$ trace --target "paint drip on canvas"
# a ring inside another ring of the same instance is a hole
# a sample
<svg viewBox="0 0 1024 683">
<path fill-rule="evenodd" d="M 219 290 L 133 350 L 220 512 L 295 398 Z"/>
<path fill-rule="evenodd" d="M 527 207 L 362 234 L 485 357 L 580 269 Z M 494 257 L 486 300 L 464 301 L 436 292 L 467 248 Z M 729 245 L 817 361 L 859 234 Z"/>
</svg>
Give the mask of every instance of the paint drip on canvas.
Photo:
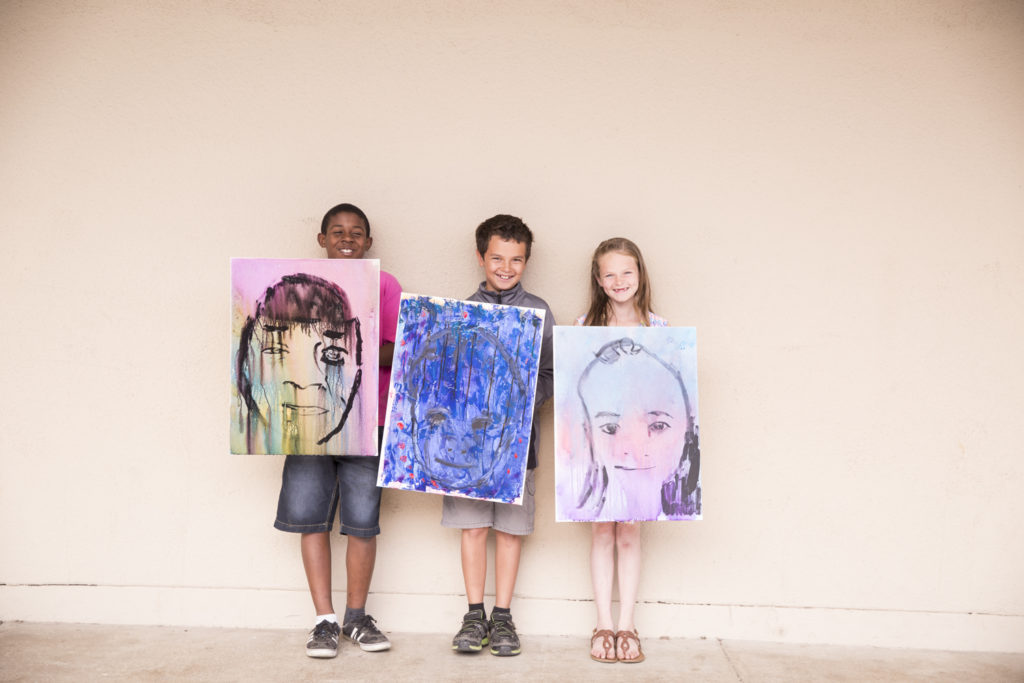
<svg viewBox="0 0 1024 683">
<path fill-rule="evenodd" d="M 541 310 L 402 294 L 382 456 L 378 478 L 379 486 L 514 503 L 521 503 L 545 315 Z"/>
<path fill-rule="evenodd" d="M 694 520 L 702 517 L 697 389 L 696 330 L 684 327 L 554 327 L 555 363 L 556 517 L 558 521 L 613 521 Z"/>
<path fill-rule="evenodd" d="M 231 453 L 318 455 L 376 455 L 376 413 L 378 346 L 379 261 L 335 259 L 232 259 Z"/>
</svg>

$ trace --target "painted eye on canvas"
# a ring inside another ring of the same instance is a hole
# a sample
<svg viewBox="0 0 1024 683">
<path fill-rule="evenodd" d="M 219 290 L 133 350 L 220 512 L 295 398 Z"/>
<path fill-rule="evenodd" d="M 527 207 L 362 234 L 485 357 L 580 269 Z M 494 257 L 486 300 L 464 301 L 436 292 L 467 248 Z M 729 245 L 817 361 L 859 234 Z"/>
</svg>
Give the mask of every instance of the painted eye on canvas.
<svg viewBox="0 0 1024 683">
<path fill-rule="evenodd" d="M 448 417 L 447 413 L 445 411 L 437 409 L 431 409 L 426 414 L 426 421 L 429 425 L 436 426 L 442 425 L 447 421 Z"/>
<path fill-rule="evenodd" d="M 671 428 L 671 426 L 667 423 L 662 421 L 658 421 L 651 424 L 648 429 L 651 434 L 663 432 Z"/>
<path fill-rule="evenodd" d="M 471 421 L 471 428 L 474 430 L 483 430 L 487 428 L 491 423 L 491 418 L 488 416 L 480 416 Z"/>
<path fill-rule="evenodd" d="M 262 347 L 262 353 L 268 355 L 285 355 L 288 351 L 287 346 L 283 344 L 272 344 Z"/>
<path fill-rule="evenodd" d="M 329 346 L 324 348 L 321 355 L 321 359 L 325 364 L 339 366 L 344 364 L 345 360 L 343 355 L 347 355 L 347 351 L 341 347 L 333 346 Z"/>
<path fill-rule="evenodd" d="M 605 424 L 599 425 L 599 429 L 606 434 L 611 435 L 615 435 L 618 431 L 620 427 L 617 423 L 607 423 Z"/>
</svg>

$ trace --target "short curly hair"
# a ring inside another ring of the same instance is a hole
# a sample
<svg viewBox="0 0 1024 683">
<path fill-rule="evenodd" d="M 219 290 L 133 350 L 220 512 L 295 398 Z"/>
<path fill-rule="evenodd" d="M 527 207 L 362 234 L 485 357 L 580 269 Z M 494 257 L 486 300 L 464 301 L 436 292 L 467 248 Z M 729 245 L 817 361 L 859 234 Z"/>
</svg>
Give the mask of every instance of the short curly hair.
<svg viewBox="0 0 1024 683">
<path fill-rule="evenodd" d="M 335 206 L 328 210 L 322 219 L 321 228 L 321 234 L 326 234 L 329 223 L 334 216 L 340 213 L 351 213 L 360 217 L 363 221 L 366 227 L 366 236 L 371 237 L 371 231 L 369 219 L 363 211 L 355 205 L 348 203 L 343 203 Z"/>
</svg>

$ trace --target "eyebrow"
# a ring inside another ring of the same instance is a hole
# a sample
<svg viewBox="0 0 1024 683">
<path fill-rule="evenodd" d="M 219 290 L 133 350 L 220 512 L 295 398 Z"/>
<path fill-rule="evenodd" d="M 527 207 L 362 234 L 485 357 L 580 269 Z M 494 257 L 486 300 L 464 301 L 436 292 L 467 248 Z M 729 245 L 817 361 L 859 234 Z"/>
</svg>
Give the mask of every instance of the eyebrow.
<svg viewBox="0 0 1024 683">
<path fill-rule="evenodd" d="M 649 410 L 648 415 L 660 416 L 673 417 L 672 415 L 668 413 L 663 411 L 659 411 L 655 410 L 656 411 L 650 411 Z"/>
<path fill-rule="evenodd" d="M 605 411 L 601 411 L 596 414 L 595 417 L 613 417 L 617 418 L 621 415 L 616 413 Z"/>
<path fill-rule="evenodd" d="M 281 332 L 289 330 L 288 326 L 264 325 L 264 329 L 269 332 Z"/>
</svg>

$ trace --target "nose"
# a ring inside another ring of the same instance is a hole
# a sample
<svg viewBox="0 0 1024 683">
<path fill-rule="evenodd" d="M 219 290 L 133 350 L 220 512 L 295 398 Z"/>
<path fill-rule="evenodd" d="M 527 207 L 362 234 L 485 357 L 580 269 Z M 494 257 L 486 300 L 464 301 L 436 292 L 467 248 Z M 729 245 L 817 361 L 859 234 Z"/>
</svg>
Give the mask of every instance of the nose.
<svg viewBox="0 0 1024 683">
<path fill-rule="evenodd" d="M 623 424 L 618 435 L 617 444 L 620 456 L 624 459 L 637 462 L 646 455 L 647 428 L 642 421 L 629 420 Z"/>
</svg>

